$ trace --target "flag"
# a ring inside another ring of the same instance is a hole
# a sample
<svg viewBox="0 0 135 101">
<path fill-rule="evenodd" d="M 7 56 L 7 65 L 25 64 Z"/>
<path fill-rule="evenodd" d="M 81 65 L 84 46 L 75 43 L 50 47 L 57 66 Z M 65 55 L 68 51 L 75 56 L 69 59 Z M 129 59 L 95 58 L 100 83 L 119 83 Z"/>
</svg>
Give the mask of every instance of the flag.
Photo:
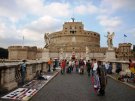
<svg viewBox="0 0 135 101">
<path fill-rule="evenodd" d="M 124 37 L 126 37 L 128 36 L 124 34 Z"/>
<path fill-rule="evenodd" d="M 24 37 L 23 35 L 23 39 L 24 41 Z"/>
</svg>

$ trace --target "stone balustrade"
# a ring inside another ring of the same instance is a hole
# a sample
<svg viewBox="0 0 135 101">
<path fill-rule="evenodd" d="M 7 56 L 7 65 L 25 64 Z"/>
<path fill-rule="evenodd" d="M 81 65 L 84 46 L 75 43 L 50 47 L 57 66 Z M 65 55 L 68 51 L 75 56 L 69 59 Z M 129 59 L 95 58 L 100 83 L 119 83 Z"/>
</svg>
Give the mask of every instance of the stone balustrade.
<svg viewBox="0 0 135 101">
<path fill-rule="evenodd" d="M 127 61 L 107 61 L 112 64 L 112 72 L 115 73 L 116 73 L 117 68 L 118 69 L 121 69 L 121 71 L 126 73 L 128 71 L 129 73 L 129 62 Z M 108 62 L 106 61 L 101 61 L 104 62 Z"/>
<path fill-rule="evenodd" d="M 17 62 L 15 63 L 0 63 L 0 90 L 1 88 L 0 93 L 3 89 L 4 90 L 8 91 L 13 89 L 16 88 L 21 80 L 20 67 L 21 62 Z M 43 72 L 47 72 L 48 66 L 47 67 L 47 62 L 41 61 L 37 60 L 39 61 L 34 60 L 36 61 L 28 61 L 26 62 L 27 66 L 26 81 L 29 81 L 33 79 L 36 75 L 37 71 L 42 70 Z"/>
</svg>

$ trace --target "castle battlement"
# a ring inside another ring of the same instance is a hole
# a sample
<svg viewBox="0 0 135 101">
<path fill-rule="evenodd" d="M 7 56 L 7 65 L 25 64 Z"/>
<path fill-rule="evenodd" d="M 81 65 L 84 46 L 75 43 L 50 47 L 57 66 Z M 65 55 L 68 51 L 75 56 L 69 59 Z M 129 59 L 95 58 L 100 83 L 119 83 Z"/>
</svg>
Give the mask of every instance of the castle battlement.
<svg viewBox="0 0 135 101">
<path fill-rule="evenodd" d="M 121 43 L 120 42 L 119 47 L 127 46 L 131 47 L 133 45 L 130 43 Z"/>
<path fill-rule="evenodd" d="M 26 50 L 33 51 L 31 50 L 36 51 L 37 49 L 37 47 L 35 46 L 29 47 L 31 46 L 10 46 L 9 45 L 8 50 Z"/>
</svg>

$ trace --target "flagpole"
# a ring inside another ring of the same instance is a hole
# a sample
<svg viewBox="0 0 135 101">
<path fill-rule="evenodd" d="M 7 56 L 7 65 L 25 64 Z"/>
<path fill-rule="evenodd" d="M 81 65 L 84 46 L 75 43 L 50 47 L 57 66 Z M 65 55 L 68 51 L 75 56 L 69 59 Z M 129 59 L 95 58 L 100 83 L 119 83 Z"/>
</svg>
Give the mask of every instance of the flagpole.
<svg viewBox="0 0 135 101">
<path fill-rule="evenodd" d="M 24 35 L 23 37 L 23 43 L 22 44 L 24 48 Z"/>
<path fill-rule="evenodd" d="M 124 34 L 124 44 L 125 42 L 125 38 L 128 36 Z"/>
</svg>

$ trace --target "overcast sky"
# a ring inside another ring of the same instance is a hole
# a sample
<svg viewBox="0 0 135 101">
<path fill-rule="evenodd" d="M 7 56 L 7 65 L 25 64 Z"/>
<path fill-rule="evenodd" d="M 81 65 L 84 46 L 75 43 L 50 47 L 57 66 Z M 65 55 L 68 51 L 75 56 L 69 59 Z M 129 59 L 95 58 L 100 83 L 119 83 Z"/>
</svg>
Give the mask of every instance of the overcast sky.
<svg viewBox="0 0 135 101">
<path fill-rule="evenodd" d="M 7 48 L 8 46 L 15 45 L 25 45 L 41 47 L 41 48 L 45 46 L 44 39 L 44 33 L 48 32 L 52 32 L 62 30 L 62 29 L 64 22 L 66 22 L 71 21 L 71 17 L 75 17 L 75 21 L 82 21 L 84 25 L 85 30 L 94 31 L 100 33 L 101 40 L 100 41 L 101 47 L 106 47 L 107 45 L 106 41 L 108 40 L 103 36 L 107 35 L 107 32 L 115 32 L 114 43 L 113 41 L 115 47 L 117 47 L 119 43 L 125 42 L 129 42 L 135 45 L 135 0 L 0 0 L 0 47 L 2 47 Z M 124 38 L 124 34 L 128 35 Z M 24 37 L 24 42 L 23 39 L 23 35 Z"/>
</svg>

